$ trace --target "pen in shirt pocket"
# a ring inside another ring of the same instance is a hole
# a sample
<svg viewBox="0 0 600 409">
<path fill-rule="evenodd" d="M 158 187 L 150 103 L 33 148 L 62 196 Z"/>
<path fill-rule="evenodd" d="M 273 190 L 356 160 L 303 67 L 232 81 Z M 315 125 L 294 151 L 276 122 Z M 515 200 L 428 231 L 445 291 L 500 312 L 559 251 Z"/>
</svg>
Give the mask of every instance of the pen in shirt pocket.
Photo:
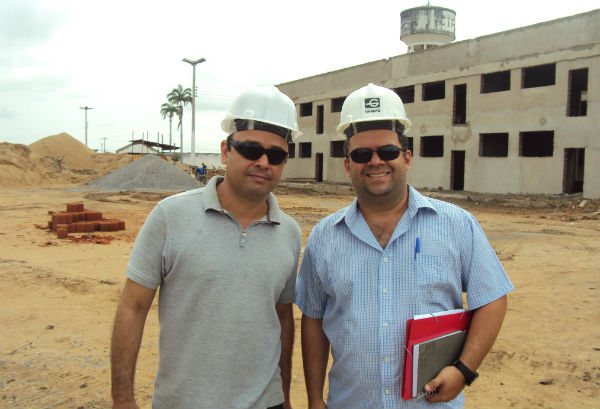
<svg viewBox="0 0 600 409">
<path fill-rule="evenodd" d="M 418 237 L 417 236 L 416 240 L 414 256 L 414 260 L 416 260 L 417 256 L 420 252 L 420 238 Z"/>
</svg>

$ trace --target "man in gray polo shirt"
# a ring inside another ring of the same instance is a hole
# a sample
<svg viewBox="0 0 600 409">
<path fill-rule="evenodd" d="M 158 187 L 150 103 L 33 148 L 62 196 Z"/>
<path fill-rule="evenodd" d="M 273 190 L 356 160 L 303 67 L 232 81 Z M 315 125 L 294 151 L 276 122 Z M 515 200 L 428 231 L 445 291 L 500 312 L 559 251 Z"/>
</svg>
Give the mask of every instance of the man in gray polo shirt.
<svg viewBox="0 0 600 409">
<path fill-rule="evenodd" d="M 127 269 L 127 281 L 116 314 L 111 347 L 113 408 L 136 408 L 133 378 L 146 316 L 159 286 L 159 362 L 153 397 L 153 408 L 290 408 L 289 394 L 294 326 L 292 311 L 297 266 L 301 245 L 301 234 L 298 224 L 290 217 L 280 211 L 272 191 L 279 182 L 286 160 L 289 139 L 301 135 L 297 128 L 295 107 L 292 101 L 273 86 L 255 88 L 241 94 L 232 104 L 221 126 L 230 136 L 220 144 L 222 161 L 226 166 L 225 177 L 213 177 L 205 187 L 172 196 L 160 201 L 147 218 L 135 242 Z"/>
</svg>

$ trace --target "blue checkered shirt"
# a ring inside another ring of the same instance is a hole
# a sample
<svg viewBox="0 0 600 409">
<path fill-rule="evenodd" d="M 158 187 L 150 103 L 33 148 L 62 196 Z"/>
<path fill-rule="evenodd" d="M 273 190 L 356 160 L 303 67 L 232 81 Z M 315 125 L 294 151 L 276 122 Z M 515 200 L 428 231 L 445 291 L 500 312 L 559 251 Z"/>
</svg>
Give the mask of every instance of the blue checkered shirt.
<svg viewBox="0 0 600 409">
<path fill-rule="evenodd" d="M 466 292 L 469 309 L 476 309 L 497 299 L 514 289 L 494 251 L 477 221 L 469 212 L 449 203 L 425 197 L 409 186 L 408 207 L 385 249 L 380 246 L 360 212 L 356 200 L 349 206 L 325 218 L 315 226 L 306 245 L 296 286 L 296 303 L 305 316 L 322 320 L 323 329 L 331 345 L 333 364 L 329 374 L 329 391 L 327 403 L 329 408 L 403 408 L 426 407 L 462 408 L 464 401 L 462 393 L 451 402 L 431 404 L 422 399 L 403 401 L 401 396 L 402 384 L 403 350 L 407 320 L 417 314 L 433 313 L 463 307 L 462 294 Z"/>
</svg>

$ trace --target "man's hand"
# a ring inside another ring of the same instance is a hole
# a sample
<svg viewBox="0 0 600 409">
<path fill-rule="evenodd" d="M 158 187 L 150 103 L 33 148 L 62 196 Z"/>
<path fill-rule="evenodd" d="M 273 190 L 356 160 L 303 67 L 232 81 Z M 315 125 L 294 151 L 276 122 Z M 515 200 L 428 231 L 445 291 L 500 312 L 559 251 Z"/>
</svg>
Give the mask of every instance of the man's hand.
<svg viewBox="0 0 600 409">
<path fill-rule="evenodd" d="M 462 373 L 458 369 L 453 366 L 448 366 L 443 369 L 435 378 L 425 385 L 425 392 L 429 393 L 433 391 L 437 392 L 426 398 L 430 403 L 439 402 L 447 402 L 455 398 L 461 392 L 465 385 L 465 379 Z"/>
<path fill-rule="evenodd" d="M 505 295 L 486 305 L 474 310 L 472 319 L 463 350 L 459 359 L 469 368 L 473 371 L 477 369 L 492 346 L 499 332 L 507 307 L 507 296 Z M 425 386 L 425 392 L 438 391 L 433 395 L 428 397 L 428 402 L 446 402 L 455 398 L 465 386 L 466 382 L 464 375 L 454 366 L 450 366 L 443 368 L 438 375 Z"/>
</svg>

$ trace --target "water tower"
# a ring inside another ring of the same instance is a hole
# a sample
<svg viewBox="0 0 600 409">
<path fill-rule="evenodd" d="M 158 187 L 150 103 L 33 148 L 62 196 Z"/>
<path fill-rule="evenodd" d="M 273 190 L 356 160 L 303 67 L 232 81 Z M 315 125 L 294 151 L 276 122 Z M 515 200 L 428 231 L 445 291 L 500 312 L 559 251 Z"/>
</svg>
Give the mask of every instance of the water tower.
<svg viewBox="0 0 600 409">
<path fill-rule="evenodd" d="M 454 10 L 435 6 L 426 5 L 405 10 L 401 12 L 401 31 L 400 38 L 408 47 L 408 52 L 418 51 L 433 47 L 450 43 L 455 40 L 455 18 L 456 14 Z"/>
</svg>

